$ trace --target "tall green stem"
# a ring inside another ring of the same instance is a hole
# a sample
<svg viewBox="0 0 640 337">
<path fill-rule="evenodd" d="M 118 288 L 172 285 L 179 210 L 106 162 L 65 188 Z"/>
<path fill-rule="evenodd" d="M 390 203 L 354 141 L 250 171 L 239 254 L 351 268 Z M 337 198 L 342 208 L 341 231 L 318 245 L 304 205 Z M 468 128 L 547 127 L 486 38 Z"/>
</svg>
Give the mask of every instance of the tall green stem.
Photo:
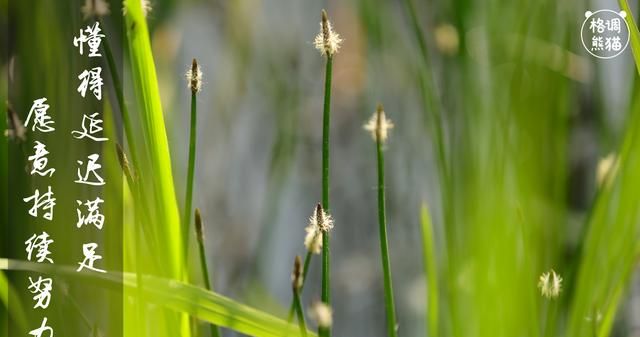
<svg viewBox="0 0 640 337">
<path fill-rule="evenodd" d="M 142 275 L 142 257 L 141 232 L 141 216 L 137 210 L 134 214 L 134 227 L 131 232 L 132 236 L 132 241 L 134 246 L 136 282 L 136 294 L 138 298 L 137 309 L 137 319 L 141 322 L 146 322 L 145 308 L 144 287 Z M 118 158 L 130 192 L 133 198 L 134 203 L 138 203 L 141 198 L 142 200 L 140 186 L 134 178 L 132 170 L 122 147 L 116 142 L 116 150 Z M 146 334 L 145 329 L 143 324 L 136 324 L 137 333 L 142 336 Z"/>
<path fill-rule="evenodd" d="M 380 136 L 380 116 L 381 112 L 378 112 L 378 130 L 376 139 L 378 182 L 378 213 L 379 221 L 380 243 L 384 281 L 385 303 L 388 333 L 392 337 L 397 337 L 396 326 L 396 318 L 394 300 L 392 286 L 391 269 L 389 255 L 387 232 L 386 225 L 385 202 L 385 189 L 384 166 L 384 156 L 382 140 Z"/>
<path fill-rule="evenodd" d="M 294 265 L 292 275 L 292 285 L 293 299 L 295 310 L 297 315 L 297 319 L 301 337 L 307 337 L 306 324 L 303 309 L 301 302 L 300 295 L 300 291 L 302 287 L 302 268 L 299 256 L 295 256 Z"/>
<path fill-rule="evenodd" d="M 322 163 L 322 204 L 323 208 L 327 213 L 329 210 L 329 159 L 330 113 L 331 88 L 332 70 L 332 56 L 328 54 L 327 58 L 325 76 L 325 91 L 324 100 L 323 123 Z M 321 301 L 330 306 L 330 240 L 328 231 L 323 231 L 322 270 L 322 288 Z M 331 337 L 331 328 L 319 328 L 319 335 L 322 337 Z"/>
<path fill-rule="evenodd" d="M 293 296 L 294 304 L 301 336 L 303 337 L 307 337 L 307 332 L 305 319 L 300 297 L 299 291 L 294 289 L 293 292 Z"/>
<path fill-rule="evenodd" d="M 204 244 L 204 237 L 202 220 L 199 209 L 196 208 L 195 213 L 195 219 L 196 235 L 198 243 L 199 253 L 199 257 L 201 269 L 203 276 L 206 289 L 213 292 L 213 286 L 210 280 Z M 220 337 L 221 335 L 218 326 L 212 324 L 210 325 L 211 337 Z"/>
<path fill-rule="evenodd" d="M 303 267 L 303 274 L 302 280 L 298 294 L 300 296 L 302 292 L 309 268 L 311 259 L 313 254 L 312 252 L 308 251 L 305 257 L 305 259 Z M 294 314 L 295 308 L 295 298 L 292 298 L 292 300 L 289 311 L 288 318 L 288 323 L 291 323 Z"/>
<path fill-rule="evenodd" d="M 124 101 L 124 92 L 115 61 L 108 39 L 103 39 L 101 44 L 104 50 L 110 74 L 113 84 L 116 98 L 123 122 L 125 134 L 130 151 L 134 167 L 138 167 L 139 164 L 133 134 L 131 118 L 129 114 L 128 109 Z"/>
<path fill-rule="evenodd" d="M 194 175 L 195 168 L 197 123 L 197 114 L 196 91 L 192 89 L 191 100 L 190 134 L 189 149 L 188 166 L 186 187 L 183 222 L 184 258 L 185 256 L 185 261 L 188 261 L 189 234 L 190 223 L 191 219 Z"/>
</svg>

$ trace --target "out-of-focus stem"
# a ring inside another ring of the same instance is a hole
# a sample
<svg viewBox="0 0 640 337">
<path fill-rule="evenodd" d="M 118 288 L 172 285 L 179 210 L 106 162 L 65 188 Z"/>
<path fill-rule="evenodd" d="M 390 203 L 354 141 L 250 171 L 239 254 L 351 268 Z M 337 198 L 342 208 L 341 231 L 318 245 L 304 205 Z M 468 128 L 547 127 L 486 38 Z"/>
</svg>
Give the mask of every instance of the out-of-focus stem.
<svg viewBox="0 0 640 337">
<path fill-rule="evenodd" d="M 330 111 L 331 91 L 332 69 L 332 55 L 327 55 L 325 75 L 325 87 L 323 121 L 322 163 L 322 205 L 324 210 L 328 212 L 329 208 L 329 165 L 330 131 Z M 330 242 L 329 231 L 323 231 L 322 234 L 323 245 L 322 250 L 322 286 L 321 301 L 330 306 L 331 301 L 330 296 Z M 331 328 L 319 328 L 319 335 L 322 337 L 331 337 Z"/>
<path fill-rule="evenodd" d="M 210 280 L 205 248 L 204 243 L 204 238 L 202 218 L 200 212 L 197 207 L 195 210 L 195 221 L 196 235 L 198 243 L 200 264 L 205 284 L 206 290 L 213 291 L 213 286 Z M 215 325 L 211 324 L 210 327 L 212 337 L 220 337 L 219 327 Z"/>
<path fill-rule="evenodd" d="M 390 337 L 397 337 L 396 325 L 397 326 L 394 300 L 391 273 L 386 223 L 385 189 L 383 140 L 381 139 L 380 132 L 381 107 L 379 107 L 377 119 L 376 145 L 377 159 L 378 183 L 378 206 L 379 228 L 379 233 L 384 283 L 385 303 L 388 333 Z"/>
</svg>

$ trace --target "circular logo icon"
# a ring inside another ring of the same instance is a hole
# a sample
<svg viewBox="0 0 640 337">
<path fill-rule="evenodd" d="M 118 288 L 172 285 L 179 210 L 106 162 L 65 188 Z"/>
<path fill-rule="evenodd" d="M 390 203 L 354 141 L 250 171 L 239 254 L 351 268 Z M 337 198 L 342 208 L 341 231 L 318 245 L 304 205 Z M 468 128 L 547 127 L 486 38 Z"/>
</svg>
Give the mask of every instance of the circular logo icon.
<svg viewBox="0 0 640 337">
<path fill-rule="evenodd" d="M 627 14 L 625 11 L 616 12 L 612 10 L 604 9 L 593 12 L 589 11 L 585 12 L 585 19 L 581 28 L 581 40 L 584 48 L 592 55 L 598 58 L 605 59 L 610 59 L 615 57 L 622 53 L 628 45 L 630 37 L 628 24 L 625 19 Z"/>
</svg>

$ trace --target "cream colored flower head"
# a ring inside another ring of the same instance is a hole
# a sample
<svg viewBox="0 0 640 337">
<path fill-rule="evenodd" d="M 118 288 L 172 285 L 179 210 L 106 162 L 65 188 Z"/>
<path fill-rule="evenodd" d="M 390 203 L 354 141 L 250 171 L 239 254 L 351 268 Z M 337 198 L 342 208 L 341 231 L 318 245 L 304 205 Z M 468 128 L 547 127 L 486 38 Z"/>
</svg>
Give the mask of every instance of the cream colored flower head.
<svg viewBox="0 0 640 337">
<path fill-rule="evenodd" d="M 370 132 L 373 139 L 375 141 L 379 139 L 382 143 L 386 142 L 390 130 L 393 129 L 394 125 L 391 120 L 387 119 L 382 105 L 379 104 L 376 111 L 369 120 L 363 127 L 365 130 Z"/>
<path fill-rule="evenodd" d="M 459 36 L 457 30 L 452 24 L 445 23 L 436 27 L 434 34 L 436 46 L 440 52 L 446 55 L 452 56 L 458 53 L 459 47 Z"/>
<path fill-rule="evenodd" d="M 614 179 L 617 173 L 619 165 L 617 156 L 615 153 L 611 153 L 598 161 L 596 176 L 596 181 L 599 187 L 603 187 L 605 184 L 610 184 Z"/>
<path fill-rule="evenodd" d="M 321 204 L 318 203 L 312 215 L 309 219 L 309 226 L 313 226 L 319 228 L 322 232 L 327 232 L 333 228 L 333 220 L 330 214 L 326 213 Z"/>
<path fill-rule="evenodd" d="M 81 7 L 81 11 L 84 20 L 94 17 L 102 17 L 108 15 L 110 12 L 109 8 L 109 4 L 104 0 L 85 0 L 85 4 Z"/>
<path fill-rule="evenodd" d="M 321 204 L 318 204 L 314 210 L 312 215 L 309 219 L 309 223 L 305 230 L 307 232 L 304 243 L 307 250 L 315 254 L 320 254 L 322 247 L 322 236 L 323 232 L 327 232 L 333 228 L 333 218 L 323 210 Z"/>
<path fill-rule="evenodd" d="M 322 232 L 317 227 L 313 226 L 308 226 L 304 229 L 306 230 L 306 234 L 304 242 L 306 249 L 310 252 L 314 254 L 320 254 L 322 247 Z"/>
<path fill-rule="evenodd" d="M 328 19 L 326 11 L 322 9 L 322 19 L 320 23 L 320 31 L 315 38 L 314 43 L 315 48 L 324 56 L 330 57 L 337 53 L 343 40 L 341 39 L 339 35 L 333 31 L 331 23 Z"/>
<path fill-rule="evenodd" d="M 315 302 L 310 309 L 310 315 L 316 322 L 319 327 L 326 328 L 331 328 L 333 320 L 332 319 L 333 312 L 331 307 L 326 304 L 322 302 Z"/>
<path fill-rule="evenodd" d="M 192 92 L 197 93 L 201 91 L 202 85 L 202 79 L 203 75 L 201 70 L 195 58 L 194 58 L 192 62 L 192 66 L 187 71 L 185 75 L 188 87 Z"/>
<path fill-rule="evenodd" d="M 544 273 L 539 277 L 538 288 L 540 289 L 542 296 L 551 299 L 558 297 L 562 289 L 562 277 L 552 270 Z"/>
</svg>

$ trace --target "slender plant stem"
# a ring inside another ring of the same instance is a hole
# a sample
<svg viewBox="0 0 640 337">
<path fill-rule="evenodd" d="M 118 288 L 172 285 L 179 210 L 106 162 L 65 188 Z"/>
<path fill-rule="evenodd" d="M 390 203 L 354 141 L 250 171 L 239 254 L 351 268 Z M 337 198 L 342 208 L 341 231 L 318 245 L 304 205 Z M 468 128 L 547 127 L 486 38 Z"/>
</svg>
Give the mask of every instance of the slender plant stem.
<svg viewBox="0 0 640 337">
<path fill-rule="evenodd" d="M 445 205 L 445 218 L 446 223 L 451 223 L 452 219 L 450 194 L 451 183 L 445 146 L 441 103 L 437 92 L 437 88 L 433 78 L 430 59 L 426 43 L 426 39 L 420 26 L 419 21 L 413 0 L 405 0 L 403 2 L 409 15 L 412 30 L 419 47 L 422 62 L 422 66 L 419 72 L 421 92 L 425 113 L 431 112 L 437 153 L 439 158 L 438 162 L 438 166 L 444 187 L 442 189 L 444 201 L 450 205 Z"/>
<path fill-rule="evenodd" d="M 325 91 L 324 100 L 323 123 L 322 163 L 322 206 L 325 211 L 329 212 L 329 155 L 330 117 L 331 84 L 332 74 L 332 56 L 328 54 L 327 58 L 325 74 Z M 322 286 L 321 301 L 330 306 L 331 301 L 330 298 L 330 240 L 328 231 L 324 231 L 322 237 L 323 241 L 322 258 Z M 319 328 L 319 335 L 322 337 L 331 337 L 331 328 Z"/>
<path fill-rule="evenodd" d="M 306 337 L 307 335 L 306 323 L 305 321 L 303 309 L 300 298 L 300 294 L 299 291 L 294 289 L 293 292 L 293 298 L 295 306 L 295 311 L 297 315 L 297 319 L 300 330 L 300 333 L 302 337 Z"/>
<path fill-rule="evenodd" d="M 197 114 L 196 92 L 192 90 L 191 99 L 191 108 L 190 133 L 188 166 L 184 208 L 183 227 L 184 252 L 185 262 L 188 261 L 189 231 L 191 220 L 193 188 L 195 167 L 196 153 Z"/>
<path fill-rule="evenodd" d="M 384 156 L 382 140 L 378 131 L 376 139 L 378 178 L 378 210 L 381 252 L 384 281 L 385 304 L 389 337 L 397 337 L 396 325 L 396 318 L 393 291 L 392 287 L 391 268 L 389 256 L 388 240 L 387 236 L 385 206 L 385 190 L 384 167 Z"/>
<path fill-rule="evenodd" d="M 142 230 L 140 213 L 136 211 L 134 214 L 134 229 L 131 231 L 134 245 L 134 253 L 136 281 L 136 295 L 138 298 L 137 307 L 137 319 L 142 323 L 136 325 L 137 333 L 142 336 L 146 334 L 143 322 L 146 322 L 145 308 L 144 287 L 142 275 L 141 244 L 140 235 Z M 134 202 L 138 202 L 141 197 L 141 192 L 140 187 L 133 175 L 133 172 L 121 146 L 116 144 L 117 155 L 129 188 L 131 195 L 133 196 Z"/>
<path fill-rule="evenodd" d="M 547 322 L 547 328 L 546 326 L 545 336 L 550 337 L 554 336 L 555 335 L 556 327 L 556 321 L 558 305 L 557 301 L 551 299 L 550 304 L 551 308 Z"/>
<path fill-rule="evenodd" d="M 124 92 L 121 80 L 119 76 L 116 64 L 110 44 L 108 39 L 103 39 L 101 45 L 104 51 L 109 71 L 113 84 L 117 102 L 121 115 L 127 142 L 131 156 L 133 167 L 138 170 L 141 168 L 133 134 L 133 126 L 127 106 L 124 101 Z M 155 248 L 158 247 L 157 241 L 157 237 L 153 226 L 143 226 L 144 233 L 147 238 L 152 251 L 156 251 Z M 144 198 L 138 198 L 138 202 L 142 210 L 143 221 L 147 223 L 150 218 L 150 214 L 148 206 Z M 135 182 L 139 187 L 140 190 L 144 191 L 144 184 L 141 176 L 137 176 Z M 96 19 L 102 26 L 102 22 L 96 18 Z M 134 188 L 132 184 L 131 188 Z"/>
<path fill-rule="evenodd" d="M 133 135 L 132 124 L 130 116 L 126 105 L 124 102 L 124 93 L 121 80 L 118 74 L 114 57 L 108 39 L 103 39 L 101 44 L 104 50 L 113 84 L 119 109 L 121 113 L 124 127 L 125 134 L 130 151 L 134 167 L 139 167 L 139 163 Z"/>
<path fill-rule="evenodd" d="M 439 313 L 439 293 L 435 246 L 434 237 L 431 219 L 427 205 L 423 203 L 421 210 L 421 227 L 423 242 L 423 247 L 424 265 L 428 292 L 427 301 L 428 305 L 427 310 L 427 318 L 429 333 L 429 337 L 438 336 L 439 326 L 438 327 Z"/>
<path fill-rule="evenodd" d="M 210 280 L 205 248 L 204 244 L 204 240 L 203 227 L 201 218 L 200 213 L 197 208 L 195 212 L 196 232 L 198 245 L 200 265 L 203 276 L 206 289 L 213 292 L 213 286 Z M 221 335 L 220 331 L 218 326 L 210 324 L 211 337 L 220 337 Z"/>
<path fill-rule="evenodd" d="M 433 127 L 433 141 L 435 145 L 438 158 L 437 165 L 441 182 L 441 192 L 444 228 L 454 228 L 455 223 L 454 200 L 454 193 L 452 165 L 449 161 L 454 159 L 447 157 L 445 142 L 444 122 L 442 116 L 442 106 L 433 75 L 426 39 L 420 25 L 415 6 L 414 0 L 404 0 L 403 3 L 409 16 L 411 28 L 420 51 L 422 63 L 420 68 L 419 79 L 420 89 L 424 112 L 428 119 L 430 116 Z M 445 274 L 451 274 L 455 271 L 447 266 L 453 266 L 456 260 L 452 231 L 448 229 L 445 233 L 445 252 L 447 252 L 443 258 L 445 266 Z M 454 303 L 456 292 L 447 288 L 448 295 Z M 458 335 L 458 324 L 452 324 L 453 335 Z M 449 311 L 453 310 L 453 306 L 449 306 Z"/>
<path fill-rule="evenodd" d="M 309 269 L 310 263 L 313 253 L 312 253 L 308 251 L 305 257 L 305 259 L 303 267 L 303 274 L 301 285 L 297 295 L 301 296 L 303 288 L 304 288 L 304 282 L 306 281 L 306 277 Z M 295 309 L 295 298 L 292 298 L 292 300 L 289 311 L 288 318 L 288 323 L 291 323 L 292 321 Z"/>
</svg>

